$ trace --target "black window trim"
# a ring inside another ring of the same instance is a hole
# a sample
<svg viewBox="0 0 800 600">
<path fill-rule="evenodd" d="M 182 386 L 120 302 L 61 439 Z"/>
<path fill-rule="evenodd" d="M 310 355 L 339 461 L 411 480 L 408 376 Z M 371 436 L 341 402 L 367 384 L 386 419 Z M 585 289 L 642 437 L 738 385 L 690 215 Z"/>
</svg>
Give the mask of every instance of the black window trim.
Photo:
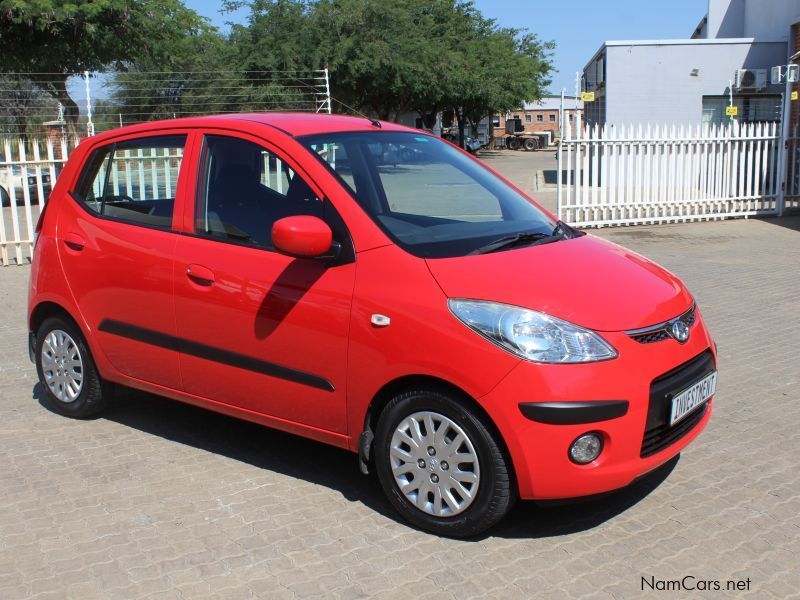
<svg viewBox="0 0 800 600">
<path fill-rule="evenodd" d="M 91 150 L 88 157 L 83 163 L 81 172 L 68 194 L 77 205 L 90 216 L 101 220 L 126 224 L 141 227 L 152 230 L 178 234 L 182 233 L 174 228 L 175 213 L 173 205 L 172 221 L 169 226 L 162 226 L 108 215 L 92 210 L 78 192 L 86 182 L 88 174 L 87 165 L 101 153 L 107 152 L 113 161 L 113 155 L 118 145 L 136 142 L 144 140 L 168 137 L 185 137 L 183 147 L 184 153 L 181 159 L 181 164 L 178 177 L 179 182 L 181 172 L 185 167 L 186 150 L 192 132 L 183 130 L 176 132 L 159 132 L 154 135 L 147 135 L 119 141 L 115 140 Z M 110 168 L 106 174 L 101 205 L 105 205 L 105 193 L 110 177 Z M 178 187 L 176 183 L 176 200 Z"/>
<path fill-rule="evenodd" d="M 286 163 L 297 174 L 302 174 L 303 181 L 313 183 L 312 191 L 316 188 L 322 191 L 321 186 L 301 168 L 296 168 L 297 161 L 293 159 L 288 160 L 284 159 L 289 154 L 268 141 L 258 138 L 259 142 L 233 134 L 237 132 L 221 133 L 214 131 L 200 131 L 201 143 L 196 170 L 196 180 L 192 225 L 192 232 L 186 232 L 176 231 L 176 233 L 190 237 L 247 248 L 268 253 L 286 256 L 272 246 L 259 245 L 248 241 L 215 236 L 198 230 L 197 225 L 197 211 L 205 202 L 203 195 L 205 191 L 204 180 L 208 148 L 207 138 L 211 136 L 232 138 L 247 141 L 260 146 L 267 151 L 280 156 L 282 161 Z M 333 241 L 342 245 L 337 257 L 328 264 L 330 268 L 355 262 L 355 246 L 348 227 L 331 200 L 323 193 L 320 199 L 323 205 L 323 219 L 331 228 L 334 234 Z M 340 224 L 338 236 L 334 226 L 330 221 L 332 217 L 327 214 L 328 209 L 332 210 Z M 308 257 L 303 260 L 321 260 L 315 257 Z M 303 151 L 309 151 L 303 146 Z"/>
</svg>

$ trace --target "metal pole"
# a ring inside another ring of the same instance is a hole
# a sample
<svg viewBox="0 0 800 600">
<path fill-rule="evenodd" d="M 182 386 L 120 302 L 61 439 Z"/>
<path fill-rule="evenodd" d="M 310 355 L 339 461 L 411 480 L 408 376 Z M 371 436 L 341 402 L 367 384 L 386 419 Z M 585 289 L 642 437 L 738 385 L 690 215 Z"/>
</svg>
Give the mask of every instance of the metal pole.
<svg viewBox="0 0 800 600">
<path fill-rule="evenodd" d="M 330 115 L 332 111 L 329 81 L 329 72 L 327 67 L 325 67 L 324 70 L 325 85 L 326 89 L 327 107 L 327 111 Z"/>
<path fill-rule="evenodd" d="M 91 101 L 90 90 L 89 75 L 89 71 L 84 71 L 83 74 L 85 85 L 86 97 L 87 119 L 87 133 L 90 137 L 94 135 L 94 125 L 92 120 Z"/>
<path fill-rule="evenodd" d="M 783 97 L 783 114 L 781 124 L 781 138 L 779 150 L 778 171 L 777 183 L 779 184 L 778 190 L 777 207 L 776 205 L 778 217 L 783 215 L 785 199 L 785 189 L 787 185 L 787 167 L 788 141 L 790 125 L 791 95 L 791 84 L 786 76 L 785 91 Z"/>
<path fill-rule="evenodd" d="M 565 88 L 562 88 L 560 101 L 559 116 L 559 141 L 563 137 L 564 121 L 564 110 L 565 92 Z"/>
<path fill-rule="evenodd" d="M 732 80 L 729 79 L 729 105 L 732 109 L 733 105 L 733 84 Z M 734 116 L 731 111 L 730 120 L 732 121 L 734 120 Z"/>
</svg>

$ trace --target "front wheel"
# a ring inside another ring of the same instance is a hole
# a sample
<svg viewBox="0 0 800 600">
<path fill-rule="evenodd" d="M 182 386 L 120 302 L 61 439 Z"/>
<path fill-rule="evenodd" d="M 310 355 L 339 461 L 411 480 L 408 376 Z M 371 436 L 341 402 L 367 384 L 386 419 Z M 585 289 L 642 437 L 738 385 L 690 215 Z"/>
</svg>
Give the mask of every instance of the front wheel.
<svg viewBox="0 0 800 600">
<path fill-rule="evenodd" d="M 396 396 L 385 408 L 378 423 L 375 454 L 376 468 L 382 487 L 393 505 L 407 520 L 424 530 L 452 537 L 467 537 L 479 534 L 496 524 L 510 509 L 516 497 L 510 465 L 493 434 L 476 414 L 453 396 L 432 390 L 412 390 Z"/>
<path fill-rule="evenodd" d="M 38 329 L 36 348 L 36 363 L 39 379 L 44 388 L 47 397 L 55 411 L 63 415 L 75 418 L 86 418 L 97 414 L 106 406 L 110 393 L 109 386 L 100 379 L 87 345 L 81 333 L 74 324 L 61 318 L 47 318 Z"/>
</svg>

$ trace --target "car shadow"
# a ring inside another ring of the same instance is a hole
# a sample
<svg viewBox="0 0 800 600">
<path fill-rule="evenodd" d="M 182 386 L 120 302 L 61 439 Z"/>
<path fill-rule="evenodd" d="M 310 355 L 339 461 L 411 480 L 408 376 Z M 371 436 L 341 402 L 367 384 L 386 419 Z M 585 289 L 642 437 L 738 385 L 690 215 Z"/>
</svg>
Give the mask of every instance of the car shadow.
<svg viewBox="0 0 800 600">
<path fill-rule="evenodd" d="M 398 515 L 385 497 L 376 476 L 365 477 L 359 471 L 355 455 L 347 451 L 293 435 L 136 390 L 118 387 L 113 401 L 100 417 L 153 435 L 267 470 L 327 487 L 352 502 L 359 502 L 378 513 L 403 525 L 411 526 Z M 661 484 L 679 461 L 676 457 L 623 490 L 596 497 L 560 503 L 519 502 L 511 512 L 497 527 L 470 541 L 479 541 L 491 537 L 532 539 L 573 534 L 595 528 L 635 505 Z M 41 384 L 37 382 L 31 393 L 44 409 L 54 412 Z"/>
</svg>

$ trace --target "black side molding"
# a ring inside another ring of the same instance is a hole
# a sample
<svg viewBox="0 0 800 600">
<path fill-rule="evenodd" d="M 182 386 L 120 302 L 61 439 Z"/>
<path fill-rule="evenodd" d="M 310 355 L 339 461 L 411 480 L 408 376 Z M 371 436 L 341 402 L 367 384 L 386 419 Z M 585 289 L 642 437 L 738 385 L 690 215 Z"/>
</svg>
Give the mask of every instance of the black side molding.
<svg viewBox="0 0 800 600">
<path fill-rule="evenodd" d="M 547 424 L 566 425 L 586 424 L 618 418 L 626 414 L 630 403 L 626 400 L 609 400 L 605 401 L 548 402 L 538 403 L 537 402 L 519 403 L 520 410 L 525 417 L 534 421 Z"/>
<path fill-rule="evenodd" d="M 266 361 L 253 357 L 206 345 L 201 343 L 179 338 L 160 332 L 117 321 L 105 319 L 101 322 L 98 328 L 100 331 L 172 350 L 200 358 L 286 380 L 327 391 L 334 391 L 334 385 L 325 378 L 309 373 Z"/>
</svg>

